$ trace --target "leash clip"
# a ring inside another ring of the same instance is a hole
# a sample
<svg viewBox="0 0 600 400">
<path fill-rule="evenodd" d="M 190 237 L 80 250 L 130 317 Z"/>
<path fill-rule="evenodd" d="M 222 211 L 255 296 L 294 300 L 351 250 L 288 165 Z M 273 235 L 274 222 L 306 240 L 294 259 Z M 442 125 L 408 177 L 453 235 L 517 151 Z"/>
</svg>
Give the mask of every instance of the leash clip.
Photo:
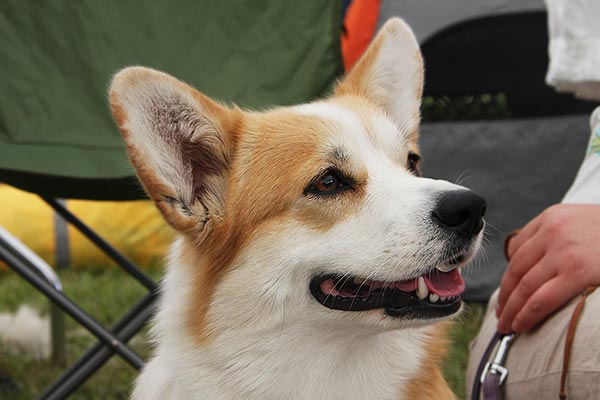
<svg viewBox="0 0 600 400">
<path fill-rule="evenodd" d="M 504 363 L 506 359 L 508 351 L 516 335 L 515 333 L 511 333 L 502 336 L 499 346 L 495 354 L 493 361 L 486 363 L 483 371 L 480 377 L 480 382 L 483 384 L 488 374 L 499 375 L 499 385 L 503 384 L 508 374 L 507 368 L 505 368 Z"/>
</svg>

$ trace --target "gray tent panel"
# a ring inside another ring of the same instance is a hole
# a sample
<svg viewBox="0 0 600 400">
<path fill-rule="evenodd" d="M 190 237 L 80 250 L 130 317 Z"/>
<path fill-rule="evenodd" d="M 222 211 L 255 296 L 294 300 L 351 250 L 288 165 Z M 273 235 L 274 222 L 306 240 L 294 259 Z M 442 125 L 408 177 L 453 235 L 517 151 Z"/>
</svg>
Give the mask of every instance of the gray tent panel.
<svg viewBox="0 0 600 400">
<path fill-rule="evenodd" d="M 421 131 L 421 148 L 424 159 L 424 175 L 461 183 L 484 196 L 488 203 L 486 238 L 484 250 L 475 264 L 465 270 L 467 285 L 466 297 L 470 300 L 485 301 L 498 284 L 507 265 L 502 252 L 504 236 L 514 229 L 519 228 L 547 207 L 560 201 L 570 186 L 583 159 L 589 135 L 588 116 L 573 116 L 556 118 L 474 122 L 436 123 L 423 125 Z"/>
<path fill-rule="evenodd" d="M 544 0 L 420 0 L 382 0 L 378 22 L 379 28 L 388 19 L 395 16 L 401 16 L 412 28 L 421 44 L 434 34 L 450 26 L 463 21 L 480 17 L 527 11 L 545 11 Z"/>
</svg>

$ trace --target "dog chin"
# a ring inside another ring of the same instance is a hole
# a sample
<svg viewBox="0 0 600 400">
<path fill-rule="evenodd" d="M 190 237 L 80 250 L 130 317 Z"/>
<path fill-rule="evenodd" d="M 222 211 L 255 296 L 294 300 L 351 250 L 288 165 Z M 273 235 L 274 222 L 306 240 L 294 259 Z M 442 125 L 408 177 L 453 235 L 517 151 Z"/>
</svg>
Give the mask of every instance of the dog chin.
<svg viewBox="0 0 600 400">
<path fill-rule="evenodd" d="M 420 329 L 429 327 L 441 322 L 453 320 L 460 316 L 465 308 L 461 300 L 459 310 L 450 315 L 423 319 L 407 317 L 391 317 L 382 309 L 373 310 L 354 313 L 343 312 L 326 308 L 321 306 L 322 311 L 329 321 L 335 321 L 331 328 L 338 328 L 346 332 L 351 329 L 354 332 L 363 332 L 366 334 L 373 334 L 405 330 Z"/>
</svg>

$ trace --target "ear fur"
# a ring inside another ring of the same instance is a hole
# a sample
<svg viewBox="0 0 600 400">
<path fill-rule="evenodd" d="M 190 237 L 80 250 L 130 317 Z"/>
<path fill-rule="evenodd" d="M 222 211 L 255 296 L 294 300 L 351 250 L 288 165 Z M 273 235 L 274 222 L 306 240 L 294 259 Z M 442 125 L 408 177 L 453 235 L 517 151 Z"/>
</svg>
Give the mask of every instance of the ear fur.
<svg viewBox="0 0 600 400">
<path fill-rule="evenodd" d="M 222 219 L 227 171 L 232 149 L 230 134 L 233 122 L 233 112 L 211 100 L 189 86 L 164 73 L 143 67 L 130 67 L 121 71 L 114 77 L 110 89 L 110 103 L 113 114 L 125 141 L 129 157 L 146 191 L 154 201 L 168 223 L 181 232 L 193 234 L 199 239 L 208 235 L 215 221 Z"/>
<path fill-rule="evenodd" d="M 335 95 L 356 95 L 365 96 L 385 110 L 399 127 L 403 127 L 411 121 L 418 125 L 424 76 L 423 61 L 418 43 L 410 27 L 402 20 L 398 18 L 392 18 L 386 22 L 366 51 L 351 71 L 338 85 L 335 91 Z"/>
</svg>

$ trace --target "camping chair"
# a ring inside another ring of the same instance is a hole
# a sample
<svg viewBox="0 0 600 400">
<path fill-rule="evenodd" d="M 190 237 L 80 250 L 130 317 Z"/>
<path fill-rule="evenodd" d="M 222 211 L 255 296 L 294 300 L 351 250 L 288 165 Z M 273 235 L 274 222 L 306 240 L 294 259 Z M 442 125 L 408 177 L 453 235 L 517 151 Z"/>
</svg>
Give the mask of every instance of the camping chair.
<svg viewBox="0 0 600 400">
<path fill-rule="evenodd" d="M 71 394 L 113 355 L 117 354 L 138 370 L 145 362 L 125 344 L 145 324 L 152 312 L 157 293 L 157 284 L 68 210 L 57 198 L 100 200 L 129 200 L 145 198 L 127 159 L 121 139 L 109 113 L 106 101 L 106 92 L 110 78 L 118 69 L 128 65 L 145 65 L 166 71 L 198 88 L 209 95 L 247 107 L 262 107 L 273 104 L 283 105 L 304 102 L 323 95 L 342 69 L 340 42 L 342 1 L 283 2 L 271 0 L 237 2 L 235 8 L 212 2 L 181 1 L 176 4 L 159 1 L 105 3 L 96 1 L 58 2 L 12 0 L 1 6 L 0 39 L 2 43 L 0 62 L 3 72 L 0 84 L 0 181 L 39 195 L 59 214 L 99 247 L 127 273 L 143 285 L 149 292 L 110 329 L 104 327 L 62 293 L 60 281 L 48 266 L 5 230 L 0 230 L 0 259 L 95 336 L 99 341 L 39 397 L 45 399 L 62 399 Z"/>
</svg>

